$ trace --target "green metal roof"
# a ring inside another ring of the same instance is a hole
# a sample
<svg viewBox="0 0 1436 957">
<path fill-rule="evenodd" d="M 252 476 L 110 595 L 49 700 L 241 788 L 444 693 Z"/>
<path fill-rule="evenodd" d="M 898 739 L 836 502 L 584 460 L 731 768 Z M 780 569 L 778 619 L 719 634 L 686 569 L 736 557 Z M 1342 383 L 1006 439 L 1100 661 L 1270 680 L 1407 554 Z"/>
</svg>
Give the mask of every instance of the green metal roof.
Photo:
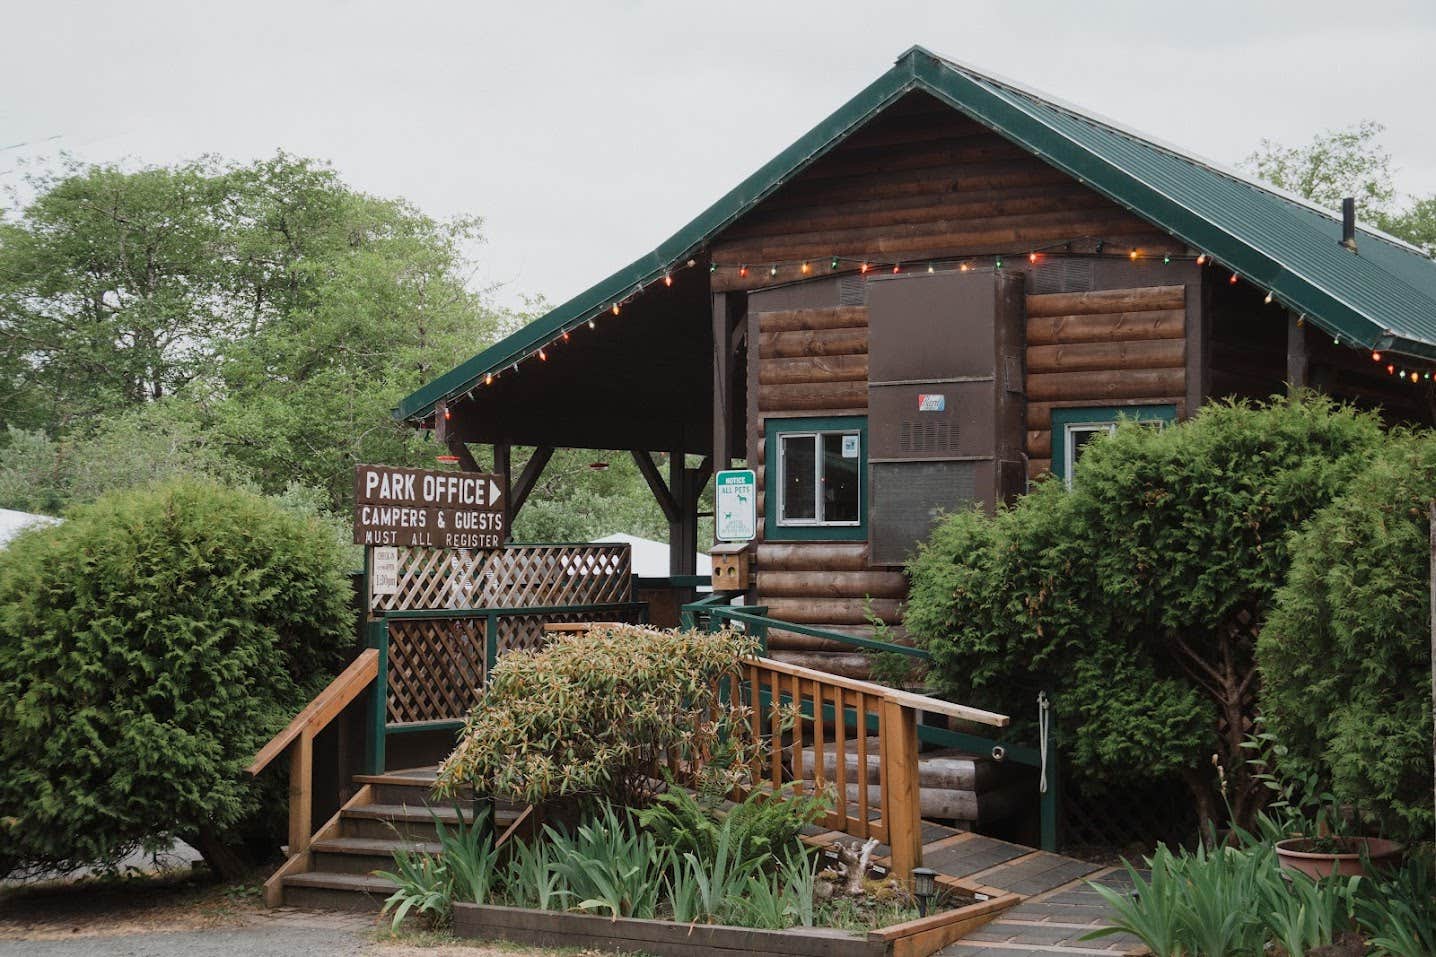
<svg viewBox="0 0 1436 957">
<path fill-rule="evenodd" d="M 913 47 L 873 83 L 664 242 L 659 247 L 406 397 L 395 412 L 398 418 L 416 420 L 429 416 L 439 400 L 465 394 L 489 374 L 503 369 L 700 255 L 709 240 L 908 91 L 922 90 L 966 114 L 1263 288 L 1341 341 L 1355 346 L 1436 358 L 1436 263 L 1411 246 L 1361 226 L 1356 254 L 1339 245 L 1341 224 L 1335 215 L 1211 163 L 1040 94 Z"/>
</svg>

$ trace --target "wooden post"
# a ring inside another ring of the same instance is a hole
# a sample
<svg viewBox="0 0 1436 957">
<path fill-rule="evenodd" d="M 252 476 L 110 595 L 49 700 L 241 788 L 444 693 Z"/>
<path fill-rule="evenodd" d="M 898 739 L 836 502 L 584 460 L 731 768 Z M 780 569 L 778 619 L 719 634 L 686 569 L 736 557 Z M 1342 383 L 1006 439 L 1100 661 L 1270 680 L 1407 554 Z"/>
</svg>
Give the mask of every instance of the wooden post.
<svg viewBox="0 0 1436 957">
<path fill-rule="evenodd" d="M 512 523 L 514 515 L 512 507 L 512 481 L 511 446 L 507 443 L 494 443 L 494 472 L 503 477 L 505 488 L 510 490 L 507 501 L 504 507 L 504 527 L 507 540 L 512 540 Z"/>
<path fill-rule="evenodd" d="M 670 574 L 674 576 L 692 575 L 696 573 L 697 527 L 697 493 L 694 489 L 694 475 L 686 466 L 684 452 L 676 450 L 670 454 L 669 471 L 669 490 L 677 508 L 677 514 L 669 518 Z"/>
<path fill-rule="evenodd" d="M 313 731 L 307 727 L 291 745 L 290 764 L 289 799 L 290 810 L 288 832 L 289 852 L 291 856 L 307 851 L 312 830 L 312 793 Z"/>
<path fill-rule="evenodd" d="M 1289 311 L 1287 329 L 1287 381 L 1289 393 L 1294 393 L 1306 387 L 1308 382 L 1309 356 L 1305 329 L 1299 315 Z"/>
<path fill-rule="evenodd" d="M 886 698 L 881 704 L 880 760 L 888 778 L 883 811 L 891 852 L 892 874 L 906 885 L 911 881 L 912 870 L 922 864 L 917 728 L 915 711 Z"/>
<path fill-rule="evenodd" d="M 746 330 L 746 294 L 739 292 L 715 293 L 712 298 L 713 379 L 713 460 L 715 470 L 729 469 L 735 453 L 735 439 L 742 437 L 738 415 L 739 401 L 746 401 L 746 396 L 740 396 L 737 389 L 738 347 Z"/>
</svg>

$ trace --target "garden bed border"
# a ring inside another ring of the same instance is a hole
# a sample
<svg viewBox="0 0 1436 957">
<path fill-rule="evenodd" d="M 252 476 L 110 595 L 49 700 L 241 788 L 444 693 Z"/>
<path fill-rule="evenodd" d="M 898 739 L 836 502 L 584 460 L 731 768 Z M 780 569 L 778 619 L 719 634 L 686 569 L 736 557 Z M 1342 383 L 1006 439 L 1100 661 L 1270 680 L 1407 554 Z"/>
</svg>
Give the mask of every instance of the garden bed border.
<svg viewBox="0 0 1436 957">
<path fill-rule="evenodd" d="M 596 914 L 555 911 L 455 902 L 452 928 L 457 936 L 475 939 L 495 939 L 543 947 L 590 947 L 623 952 L 639 951 L 666 957 L 848 957 L 928 957 L 1021 900 L 1021 895 L 1007 894 L 865 933 L 825 928 L 794 928 L 775 930 L 633 918 L 613 918 Z"/>
</svg>

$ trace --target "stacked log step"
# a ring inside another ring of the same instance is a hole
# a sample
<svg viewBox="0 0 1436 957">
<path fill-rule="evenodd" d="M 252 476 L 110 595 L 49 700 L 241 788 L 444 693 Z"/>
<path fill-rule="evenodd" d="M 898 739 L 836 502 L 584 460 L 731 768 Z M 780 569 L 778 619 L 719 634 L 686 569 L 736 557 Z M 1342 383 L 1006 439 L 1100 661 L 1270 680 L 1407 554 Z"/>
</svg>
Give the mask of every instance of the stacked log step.
<svg viewBox="0 0 1436 957">
<path fill-rule="evenodd" d="M 282 875 L 282 902 L 287 906 L 366 912 L 377 911 L 397 887 L 392 881 L 375 875 L 374 871 L 393 871 L 395 851 L 403 850 L 436 855 L 440 850 L 435 820 L 448 827 L 471 821 L 485 803 L 469 797 L 456 801 L 440 801 L 430 793 L 435 779 L 431 768 L 376 776 L 357 776 L 354 780 L 361 790 L 310 845 L 307 864 L 301 871 Z M 501 836 L 521 816 L 522 808 L 498 804 L 494 809 L 494 833 Z"/>
<path fill-rule="evenodd" d="M 987 756 L 969 754 L 953 750 L 936 750 L 919 754 L 919 787 L 920 815 L 924 820 L 951 821 L 968 826 L 988 824 L 1004 819 L 1030 801 L 1035 791 L 1026 769 L 1004 765 Z M 870 737 L 867 743 L 866 768 L 861 768 L 856 740 L 846 742 L 844 777 L 849 805 L 856 805 L 859 787 L 867 787 L 869 807 L 880 807 L 880 763 L 878 738 Z M 838 776 L 837 746 L 828 741 L 823 748 L 823 776 L 827 784 L 835 786 Z M 804 781 L 813 782 L 816 771 L 816 754 L 813 746 L 804 749 L 802 775 Z"/>
</svg>

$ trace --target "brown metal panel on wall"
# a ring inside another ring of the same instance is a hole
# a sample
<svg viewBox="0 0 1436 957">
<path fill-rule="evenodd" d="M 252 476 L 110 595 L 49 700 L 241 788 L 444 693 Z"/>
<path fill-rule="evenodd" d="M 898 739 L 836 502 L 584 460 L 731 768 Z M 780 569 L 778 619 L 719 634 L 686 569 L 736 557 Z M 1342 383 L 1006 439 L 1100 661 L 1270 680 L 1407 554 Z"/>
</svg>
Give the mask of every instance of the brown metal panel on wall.
<svg viewBox="0 0 1436 957">
<path fill-rule="evenodd" d="M 872 564 L 899 565 L 928 533 L 937 515 L 978 501 L 990 510 L 1010 496 L 1010 469 L 997 464 L 1021 456 L 1023 434 L 1024 277 L 999 270 L 947 271 L 876 278 L 869 287 L 869 439 L 872 482 L 868 516 Z"/>
</svg>

